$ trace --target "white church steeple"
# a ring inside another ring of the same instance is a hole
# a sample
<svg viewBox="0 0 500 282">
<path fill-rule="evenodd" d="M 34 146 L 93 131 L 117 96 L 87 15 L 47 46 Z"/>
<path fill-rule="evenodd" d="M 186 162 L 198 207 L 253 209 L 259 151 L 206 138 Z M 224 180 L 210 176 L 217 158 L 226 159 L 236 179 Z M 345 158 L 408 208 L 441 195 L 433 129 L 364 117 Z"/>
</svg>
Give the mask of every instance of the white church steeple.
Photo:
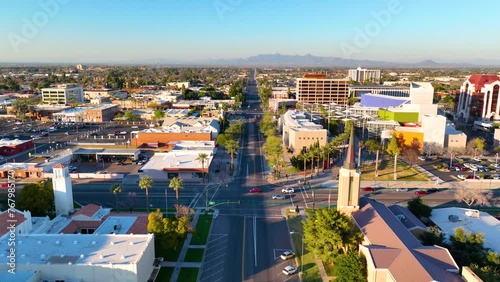
<svg viewBox="0 0 500 282">
<path fill-rule="evenodd" d="M 68 167 L 61 164 L 59 164 L 53 167 L 53 176 L 52 181 L 54 194 L 55 208 L 57 215 L 68 215 L 73 208 L 73 196 L 71 179 L 69 173 Z"/>
</svg>

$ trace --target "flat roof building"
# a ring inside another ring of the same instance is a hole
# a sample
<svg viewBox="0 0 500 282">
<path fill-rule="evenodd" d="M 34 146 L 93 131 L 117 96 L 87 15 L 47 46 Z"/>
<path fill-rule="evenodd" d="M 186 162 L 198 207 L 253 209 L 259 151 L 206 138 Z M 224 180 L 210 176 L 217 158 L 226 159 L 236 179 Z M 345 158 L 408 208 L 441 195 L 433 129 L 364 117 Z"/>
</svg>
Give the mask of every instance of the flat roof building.
<svg viewBox="0 0 500 282">
<path fill-rule="evenodd" d="M 347 105 L 349 96 L 348 87 L 348 79 L 326 79 L 326 75 L 310 75 L 306 74 L 303 78 L 296 78 L 296 98 L 299 103 L 308 104 L 325 104 L 334 103 L 338 105 Z"/>
<path fill-rule="evenodd" d="M 379 70 L 373 70 L 363 69 L 360 67 L 356 68 L 358 69 L 350 69 L 348 72 L 348 79 L 354 81 L 362 83 L 367 82 L 378 83 L 381 79 L 381 71 Z"/>
<path fill-rule="evenodd" d="M 41 278 L 45 280 L 82 281 L 124 281 L 139 282 L 148 281 L 153 270 L 154 256 L 154 234 L 139 235 L 91 234 L 93 235 L 71 234 L 16 234 L 16 271 L 35 271 L 40 272 Z M 0 253 L 0 272 L 6 272 L 9 268 L 7 253 Z M 10 248 L 7 240 L 0 240 L 0 248 L 5 249 Z"/>
<path fill-rule="evenodd" d="M 76 84 L 61 84 L 56 87 L 48 88 L 41 88 L 42 96 L 42 104 L 52 104 L 65 105 L 82 102 L 84 101 L 83 91 L 83 87 Z"/>
</svg>

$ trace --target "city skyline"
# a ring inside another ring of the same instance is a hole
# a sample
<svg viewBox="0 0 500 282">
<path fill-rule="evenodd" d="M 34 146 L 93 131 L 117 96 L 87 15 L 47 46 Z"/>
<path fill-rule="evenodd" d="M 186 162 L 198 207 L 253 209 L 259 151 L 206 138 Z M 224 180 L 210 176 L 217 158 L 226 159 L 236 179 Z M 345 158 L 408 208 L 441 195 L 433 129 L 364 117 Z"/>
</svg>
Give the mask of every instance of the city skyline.
<svg viewBox="0 0 500 282">
<path fill-rule="evenodd" d="M 413 63 L 429 59 L 442 63 L 465 63 L 481 65 L 491 65 L 500 64 L 500 56 L 495 48 L 500 39 L 489 36 L 495 28 L 490 19 L 495 17 L 495 6 L 500 7 L 500 3 L 490 2 L 487 9 L 471 1 L 457 5 L 450 1 L 441 2 L 400 0 L 362 2 L 328 1 L 321 0 L 313 2 L 292 0 L 285 3 L 277 1 L 214 0 L 201 2 L 189 0 L 163 2 L 158 0 L 130 1 L 115 0 L 107 1 L 42 0 L 19 3 L 13 1 L 3 5 L 0 19 L 2 40 L 0 44 L 0 63 L 19 62 L 64 63 L 137 63 L 158 60 L 185 63 L 224 59 L 245 58 L 261 54 L 303 55 L 310 54 L 322 57 L 338 57 L 347 59 Z M 469 15 L 482 15 L 472 20 Z"/>
</svg>

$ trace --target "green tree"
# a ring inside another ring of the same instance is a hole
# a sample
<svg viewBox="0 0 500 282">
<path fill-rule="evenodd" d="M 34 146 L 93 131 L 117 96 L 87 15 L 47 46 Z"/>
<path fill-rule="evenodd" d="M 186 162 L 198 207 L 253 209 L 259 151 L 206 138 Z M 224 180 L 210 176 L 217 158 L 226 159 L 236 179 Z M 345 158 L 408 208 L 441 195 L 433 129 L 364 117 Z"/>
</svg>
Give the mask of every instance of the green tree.
<svg viewBox="0 0 500 282">
<path fill-rule="evenodd" d="M 336 282 L 351 282 L 355 281 L 358 282 L 367 281 L 367 270 L 366 259 L 361 255 L 356 252 L 352 251 L 351 252 L 344 254 L 339 255 L 335 260 L 335 274 L 334 272 Z"/>
<path fill-rule="evenodd" d="M 401 152 L 401 150 L 400 146 L 398 142 L 398 137 L 397 139 L 396 135 L 393 135 L 390 141 L 386 150 L 389 155 L 394 157 L 394 180 L 397 180 L 397 160 L 398 156 Z"/>
<path fill-rule="evenodd" d="M 431 216 L 432 212 L 432 208 L 424 203 L 422 199 L 418 197 L 407 202 L 408 206 L 408 210 L 418 218 L 420 219 L 423 218 L 428 218 Z"/>
<path fill-rule="evenodd" d="M 239 147 L 239 145 L 237 141 L 233 139 L 229 140 L 228 140 L 225 145 L 225 148 L 227 151 L 231 156 L 231 168 L 234 168 L 234 156 L 236 153 Z"/>
<path fill-rule="evenodd" d="M 16 208 L 20 210 L 29 210 L 33 216 L 46 216 L 53 213 L 54 209 L 54 195 L 53 191 L 52 182 L 47 180 L 48 181 L 41 181 L 34 183 L 26 184 L 20 192 L 16 200 Z"/>
<path fill-rule="evenodd" d="M 178 205 L 178 195 L 179 189 L 183 189 L 183 182 L 182 178 L 178 177 L 175 177 L 170 181 L 169 186 L 171 188 L 175 191 L 176 195 L 176 200 Z"/>
<path fill-rule="evenodd" d="M 314 158 L 314 152 L 309 150 L 310 151 L 306 151 L 302 152 L 299 156 L 299 159 L 303 160 L 304 164 L 304 185 L 306 181 L 307 171 L 307 163 L 308 161 L 312 161 Z M 312 168 L 312 164 L 311 162 L 311 166 Z"/>
<path fill-rule="evenodd" d="M 157 238 L 161 241 L 165 248 L 171 248 L 175 249 L 181 245 L 186 237 L 187 233 L 191 232 L 189 218 L 186 216 L 179 217 L 174 220 L 164 216 L 158 208 L 155 212 L 151 212 L 148 217 L 148 224 L 147 228 L 149 233 L 154 233 Z"/>
<path fill-rule="evenodd" d="M 145 189 L 146 194 L 146 198 L 147 210 L 149 213 L 149 190 L 154 184 L 153 179 L 149 176 L 144 176 L 142 177 L 141 177 L 138 184 L 141 189 Z"/>
<path fill-rule="evenodd" d="M 304 242 L 312 252 L 324 261 L 333 262 L 338 255 L 346 254 L 357 249 L 358 245 L 363 240 L 363 235 L 357 230 L 350 217 L 342 213 L 335 209 L 317 209 L 313 211 L 307 211 L 307 220 L 303 222 Z"/>
<path fill-rule="evenodd" d="M 164 118 L 165 114 L 163 110 L 159 109 L 158 109 L 154 111 L 154 116 L 156 119 L 160 119 Z"/>
<path fill-rule="evenodd" d="M 467 232 L 463 227 L 456 228 L 454 234 L 449 238 L 450 244 L 449 249 L 451 254 L 459 266 L 468 266 L 472 263 L 477 263 L 482 266 L 486 263 L 485 258 L 486 254 L 486 250 L 484 247 L 484 235 L 481 233 L 477 233 Z"/>
<path fill-rule="evenodd" d="M 216 138 L 217 143 L 225 147 L 226 142 L 230 140 L 234 140 L 234 136 L 233 138 L 232 134 L 224 133 L 223 134 L 219 134 Z"/>
<path fill-rule="evenodd" d="M 201 163 L 202 167 L 202 179 L 204 183 L 205 177 L 205 165 L 208 161 L 208 155 L 205 153 L 199 153 L 197 158 L 195 160 L 199 161 Z"/>
<path fill-rule="evenodd" d="M 478 137 L 471 140 L 473 141 L 474 155 L 475 158 L 478 152 L 481 154 L 482 154 L 485 148 L 486 144 L 485 145 L 485 141 L 483 138 Z"/>
<path fill-rule="evenodd" d="M 111 192 L 114 194 L 116 202 L 115 207 L 115 209 L 119 210 L 118 209 L 118 199 L 119 195 L 122 191 L 123 189 L 122 185 L 117 183 L 118 184 L 113 184 L 111 187 Z"/>
<path fill-rule="evenodd" d="M 435 227 L 431 227 L 430 229 L 424 232 L 419 235 L 419 238 L 422 244 L 426 246 L 432 246 L 436 245 L 440 246 L 444 246 L 444 235 L 445 235 L 439 228 Z"/>
</svg>

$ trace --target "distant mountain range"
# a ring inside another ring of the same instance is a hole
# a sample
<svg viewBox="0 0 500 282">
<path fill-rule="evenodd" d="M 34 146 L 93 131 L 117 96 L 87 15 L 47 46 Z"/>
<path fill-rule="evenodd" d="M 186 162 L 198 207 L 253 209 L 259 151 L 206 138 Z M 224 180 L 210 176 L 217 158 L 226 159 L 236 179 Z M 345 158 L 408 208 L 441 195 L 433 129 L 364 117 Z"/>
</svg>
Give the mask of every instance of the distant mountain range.
<svg viewBox="0 0 500 282">
<path fill-rule="evenodd" d="M 245 58 L 223 59 L 190 60 L 167 58 L 142 59 L 123 61 L 91 62 L 77 62 L 73 63 L 95 64 L 126 65 L 147 65 L 170 66 L 216 66 L 247 67 L 317 67 L 340 68 L 355 68 L 359 67 L 368 68 L 477 68 L 500 67 L 500 61 L 477 60 L 477 64 L 465 63 L 441 63 L 430 60 L 425 60 L 420 62 L 410 63 L 348 59 L 337 57 L 327 57 L 315 56 L 310 54 L 304 55 L 261 54 Z M 1 63 L 0 65 L 44 65 L 44 63 Z M 58 63 L 48 63 L 54 65 Z M 68 65 L 67 62 L 62 65 Z"/>
<path fill-rule="evenodd" d="M 494 62 L 488 64 L 452 63 L 439 63 L 432 60 L 426 60 L 415 63 L 392 62 L 367 60 L 346 59 L 338 57 L 327 57 L 315 56 L 310 54 L 304 55 L 261 54 L 245 58 L 225 59 L 199 60 L 187 61 L 175 59 L 153 59 L 131 62 L 121 62 L 128 64 L 140 63 L 164 65 L 205 65 L 228 66 L 241 66 L 264 67 L 328 67 L 351 68 L 361 67 L 366 68 L 464 68 L 499 67 L 500 63 Z"/>
</svg>

